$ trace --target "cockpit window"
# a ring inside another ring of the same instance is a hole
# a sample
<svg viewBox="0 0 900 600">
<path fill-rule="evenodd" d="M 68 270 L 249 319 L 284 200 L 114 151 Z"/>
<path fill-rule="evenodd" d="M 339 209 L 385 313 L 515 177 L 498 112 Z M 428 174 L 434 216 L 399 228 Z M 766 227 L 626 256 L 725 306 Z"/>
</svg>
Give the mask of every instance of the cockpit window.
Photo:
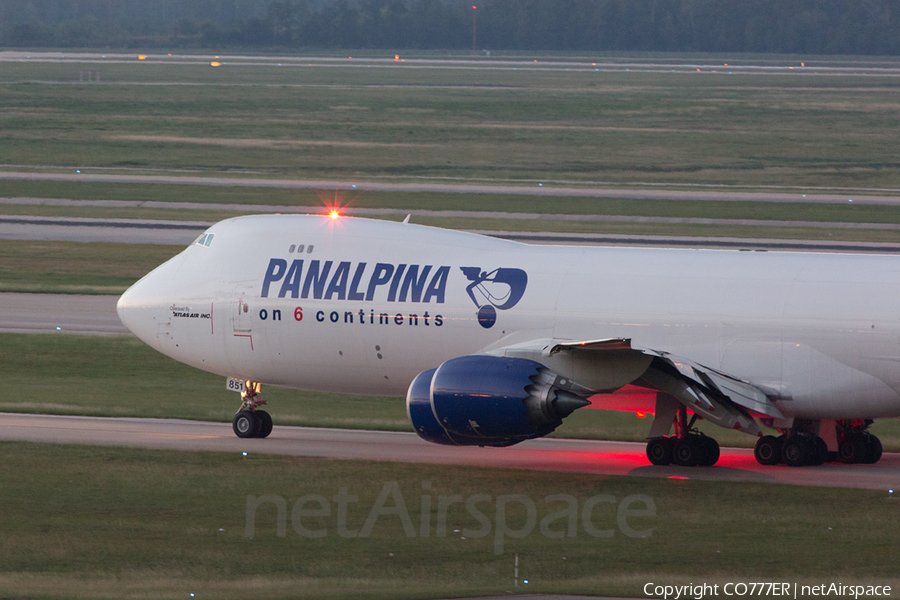
<svg viewBox="0 0 900 600">
<path fill-rule="evenodd" d="M 209 233 L 205 233 L 197 239 L 194 243 L 198 245 L 202 245 L 208 247 L 209 247 L 213 240 L 216 234 Z"/>
</svg>

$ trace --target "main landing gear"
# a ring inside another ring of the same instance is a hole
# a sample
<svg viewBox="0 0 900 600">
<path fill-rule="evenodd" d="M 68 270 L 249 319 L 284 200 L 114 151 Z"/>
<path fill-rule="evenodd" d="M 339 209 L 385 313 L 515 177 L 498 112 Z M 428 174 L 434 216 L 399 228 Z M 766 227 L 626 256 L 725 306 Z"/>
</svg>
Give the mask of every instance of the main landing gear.
<svg viewBox="0 0 900 600">
<path fill-rule="evenodd" d="M 760 464 L 767 465 L 785 464 L 789 466 L 814 466 L 837 460 L 844 463 L 856 463 L 873 464 L 881 458 L 882 446 L 879 439 L 867 431 L 873 420 L 848 420 L 835 422 L 831 448 L 819 434 L 825 436 L 833 432 L 825 430 L 818 432 L 820 423 L 798 423 L 778 436 L 763 436 L 757 442 L 754 452 L 755 457 Z M 826 427 L 832 426 L 829 421 Z"/>
<path fill-rule="evenodd" d="M 754 455 L 757 461 L 763 465 L 775 465 L 781 463 L 791 466 L 814 466 L 823 464 L 829 460 L 829 451 L 826 443 L 820 436 L 805 432 L 792 431 L 777 437 L 769 435 L 759 438 L 755 446 Z"/>
<path fill-rule="evenodd" d="M 665 465 L 674 464 L 682 466 L 712 466 L 718 461 L 720 454 L 719 444 L 714 439 L 692 429 L 698 417 L 696 413 L 688 422 L 687 415 L 687 408 L 683 405 L 679 405 L 674 421 L 675 435 L 656 437 L 648 442 L 646 450 L 647 456 L 651 463 L 655 465 Z"/>
<path fill-rule="evenodd" d="M 839 443 L 837 455 L 838 460 L 845 463 L 856 463 L 873 464 L 879 461 L 883 451 L 881 442 L 877 437 L 865 430 L 851 428 L 839 435 Z"/>
<path fill-rule="evenodd" d="M 262 385 L 258 382 L 246 381 L 245 389 L 242 393 L 242 403 L 240 408 L 233 418 L 233 431 L 239 438 L 265 438 L 272 432 L 273 422 L 269 413 L 258 408 L 268 403 L 258 394 Z"/>
</svg>

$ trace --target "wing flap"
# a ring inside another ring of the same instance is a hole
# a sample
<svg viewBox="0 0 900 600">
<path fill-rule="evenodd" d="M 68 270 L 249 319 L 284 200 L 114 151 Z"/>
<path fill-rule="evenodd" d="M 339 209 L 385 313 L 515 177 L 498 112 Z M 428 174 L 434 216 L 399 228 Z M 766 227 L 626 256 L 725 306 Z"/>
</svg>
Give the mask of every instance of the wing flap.
<svg viewBox="0 0 900 600">
<path fill-rule="evenodd" d="M 711 370 L 707 374 L 722 392 L 736 403 L 752 411 L 783 420 L 784 416 L 765 393 L 750 384 L 732 378 Z"/>
<path fill-rule="evenodd" d="M 715 407 L 722 404 L 714 396 L 718 394 L 741 408 L 759 414 L 780 419 L 785 417 L 766 393 L 752 383 L 666 352 L 632 346 L 632 339 L 624 338 L 606 338 L 602 339 L 575 341 L 539 340 L 532 347 L 545 357 L 550 357 L 562 353 L 570 353 L 574 355 L 590 355 L 597 361 L 607 360 L 614 355 L 641 354 L 662 360 L 673 368 L 683 379 L 697 385 L 686 385 L 683 391 L 683 398 L 688 406 L 710 415 L 715 412 Z M 747 421 L 742 415 L 732 414 L 736 421 Z M 713 394 L 704 393 L 704 388 Z M 720 407 L 719 414 L 725 410 Z"/>
</svg>

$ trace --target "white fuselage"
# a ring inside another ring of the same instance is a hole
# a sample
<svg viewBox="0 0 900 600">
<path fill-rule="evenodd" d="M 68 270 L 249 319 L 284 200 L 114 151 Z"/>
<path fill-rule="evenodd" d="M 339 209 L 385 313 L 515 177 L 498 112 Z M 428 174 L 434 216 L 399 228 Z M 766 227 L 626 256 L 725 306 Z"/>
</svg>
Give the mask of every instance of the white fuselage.
<svg viewBox="0 0 900 600">
<path fill-rule="evenodd" d="M 402 396 L 416 374 L 455 357 L 486 352 L 539 339 L 570 340 L 629 338 L 634 345 L 679 356 L 760 386 L 785 415 L 812 419 L 900 416 L 900 256 L 536 246 L 434 228 L 366 219 L 270 215 L 230 219 L 212 226 L 203 238 L 135 284 L 121 298 L 118 311 L 124 323 L 145 342 L 177 360 L 217 374 L 293 388 Z M 487 317 L 478 322 L 479 306 L 489 306 Z"/>
</svg>

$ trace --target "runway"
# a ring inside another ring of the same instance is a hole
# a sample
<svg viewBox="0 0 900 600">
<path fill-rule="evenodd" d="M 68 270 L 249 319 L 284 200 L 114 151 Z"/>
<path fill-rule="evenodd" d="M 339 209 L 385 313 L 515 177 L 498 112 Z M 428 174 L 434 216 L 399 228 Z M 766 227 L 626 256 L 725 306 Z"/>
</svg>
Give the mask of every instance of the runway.
<svg viewBox="0 0 900 600">
<path fill-rule="evenodd" d="M 900 489 L 900 454 L 888 453 L 875 465 L 830 464 L 807 468 L 767 467 L 756 463 L 751 449 L 724 448 L 717 466 L 688 468 L 652 466 L 647 462 L 644 443 L 544 438 L 530 441 L 508 448 L 451 447 L 427 443 L 412 433 L 277 426 L 277 407 L 275 411 L 276 426 L 268 439 L 240 439 L 235 436 L 230 424 L 160 419 L 107 418 L 0 413 L 0 440 L 116 446 L 173 450 L 254 453 L 326 458 L 475 466 L 623 476 L 799 485 L 872 489 Z"/>
</svg>

